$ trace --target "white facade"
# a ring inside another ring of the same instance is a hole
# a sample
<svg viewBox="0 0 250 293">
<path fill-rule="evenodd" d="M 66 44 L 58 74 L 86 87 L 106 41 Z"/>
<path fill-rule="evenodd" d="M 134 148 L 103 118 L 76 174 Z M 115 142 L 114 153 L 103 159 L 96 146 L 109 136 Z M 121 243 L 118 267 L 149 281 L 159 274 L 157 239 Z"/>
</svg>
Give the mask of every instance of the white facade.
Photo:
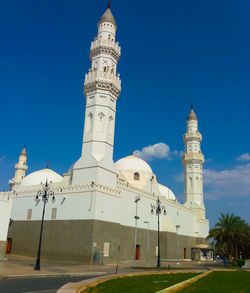
<svg viewBox="0 0 250 293">
<path fill-rule="evenodd" d="M 10 216 L 11 212 L 12 200 L 9 192 L 1 192 L 0 195 L 0 259 L 4 256 L 5 252 L 5 244 L 7 239 L 7 235 L 9 226 Z"/>
<path fill-rule="evenodd" d="M 185 154 L 182 161 L 184 166 L 185 186 L 185 204 L 180 204 L 175 197 L 173 191 L 158 182 L 149 165 L 143 160 L 132 155 L 121 159 L 114 164 L 113 157 L 113 151 L 116 105 L 121 89 L 121 82 L 119 76 L 116 72 L 120 54 L 120 48 L 115 39 L 117 27 L 113 15 L 108 7 L 98 24 L 98 35 L 92 43 L 90 51 L 91 67 L 85 77 L 84 90 L 86 101 L 85 117 L 82 148 L 82 154 L 78 161 L 73 165 L 63 177 L 51 170 L 46 169 L 35 172 L 23 178 L 18 185 L 12 185 L 12 190 L 7 194 L 13 198 L 13 206 L 10 218 L 16 221 L 32 221 L 41 219 L 43 202 L 35 202 L 35 197 L 38 191 L 41 190 L 46 180 L 50 183 L 50 188 L 55 192 L 56 202 L 48 201 L 46 207 L 45 220 L 97 220 L 119 224 L 129 227 L 135 227 L 135 196 L 141 196 L 138 205 L 138 214 L 140 218 L 137 222 L 137 228 L 147 229 L 145 222 L 149 222 L 149 230 L 157 230 L 157 217 L 150 214 L 151 204 L 155 204 L 158 197 L 167 210 L 167 215 L 160 217 L 161 231 L 176 232 L 176 225 L 180 226 L 177 234 L 193 237 L 200 237 L 205 238 L 208 234 L 209 224 L 205 217 L 205 208 L 203 202 L 202 166 L 204 158 L 200 151 L 201 135 L 198 131 L 197 118 L 191 115 L 187 123 L 187 132 L 184 136 L 185 148 Z M 6 237 L 6 230 L 2 237 Z M 191 179 L 194 184 L 189 183 Z"/>
</svg>

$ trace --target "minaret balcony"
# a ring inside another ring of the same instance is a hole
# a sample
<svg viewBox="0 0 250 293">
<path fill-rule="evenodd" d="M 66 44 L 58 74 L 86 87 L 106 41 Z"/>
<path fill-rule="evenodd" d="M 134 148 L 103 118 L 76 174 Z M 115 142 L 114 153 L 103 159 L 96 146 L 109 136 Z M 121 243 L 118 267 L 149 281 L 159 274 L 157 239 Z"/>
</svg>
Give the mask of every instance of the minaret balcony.
<svg viewBox="0 0 250 293">
<path fill-rule="evenodd" d="M 117 61 L 117 63 L 119 59 L 121 54 L 121 49 L 118 42 L 115 42 L 109 39 L 96 39 L 95 41 L 91 42 L 90 55 L 90 59 L 91 59 L 95 56 L 101 53 L 111 54 Z"/>
<path fill-rule="evenodd" d="M 90 70 L 88 74 L 85 75 L 84 90 L 85 95 L 90 87 L 90 90 L 92 90 L 95 88 L 104 89 L 114 91 L 115 96 L 119 96 L 121 89 L 121 81 L 119 77 L 120 76 L 119 74 L 115 75 L 115 74 L 111 72 L 98 71 L 94 71 Z"/>
<path fill-rule="evenodd" d="M 203 165 L 204 161 L 204 155 L 200 152 L 198 153 L 185 153 L 182 157 L 182 162 L 188 163 L 188 161 L 192 161 L 192 162 L 194 161 L 200 163 L 202 163 Z"/>
<path fill-rule="evenodd" d="M 196 141 L 201 142 L 202 140 L 202 136 L 200 132 L 188 132 L 184 134 L 183 138 L 184 142 L 191 141 Z"/>
</svg>

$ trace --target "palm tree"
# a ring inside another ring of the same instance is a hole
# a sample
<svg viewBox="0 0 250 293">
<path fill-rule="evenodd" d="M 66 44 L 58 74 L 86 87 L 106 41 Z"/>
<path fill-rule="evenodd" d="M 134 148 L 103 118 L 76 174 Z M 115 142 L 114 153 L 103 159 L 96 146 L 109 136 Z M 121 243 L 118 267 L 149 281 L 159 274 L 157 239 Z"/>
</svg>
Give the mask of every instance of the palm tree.
<svg viewBox="0 0 250 293">
<path fill-rule="evenodd" d="M 248 239 L 249 229 L 247 222 L 246 222 L 239 217 L 235 217 L 235 220 L 233 228 L 233 236 L 234 254 L 234 258 L 237 260 L 239 257 L 239 246 L 240 246 Z"/>
<path fill-rule="evenodd" d="M 235 237 L 234 238 L 234 233 L 236 225 L 237 220 L 238 222 L 238 217 L 234 216 L 234 214 L 229 214 L 223 215 L 225 214 L 221 213 L 221 217 L 219 218 L 217 223 L 215 224 L 215 228 L 211 229 L 209 232 L 208 238 L 213 238 L 217 241 L 221 242 L 222 243 L 226 243 L 228 259 L 229 263 L 232 263 L 232 249 Z"/>
<path fill-rule="evenodd" d="M 234 247 L 234 258 L 236 261 L 239 257 L 239 248 L 245 256 L 248 256 L 250 244 L 250 227 L 247 222 L 243 220 L 239 217 L 232 214 L 225 214 L 221 213 L 221 217 L 219 218 L 217 223 L 215 224 L 215 228 L 211 229 L 209 232 L 208 238 L 214 238 L 220 246 L 224 246 L 222 245 L 226 243 L 227 253 L 229 263 L 232 263 L 232 251 Z"/>
</svg>

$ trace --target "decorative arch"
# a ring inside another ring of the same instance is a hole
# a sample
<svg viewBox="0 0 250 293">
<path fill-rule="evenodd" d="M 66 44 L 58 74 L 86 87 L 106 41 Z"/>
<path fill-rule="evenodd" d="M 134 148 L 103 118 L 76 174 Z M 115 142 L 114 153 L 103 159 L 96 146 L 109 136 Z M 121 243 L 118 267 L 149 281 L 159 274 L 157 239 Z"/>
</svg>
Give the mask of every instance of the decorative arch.
<svg viewBox="0 0 250 293">
<path fill-rule="evenodd" d="M 93 128 L 93 114 L 91 112 L 87 115 L 86 122 L 86 133 L 88 133 L 92 132 Z"/>
<path fill-rule="evenodd" d="M 105 119 L 105 114 L 102 112 L 101 111 L 98 115 L 97 131 L 101 132 L 104 131 Z"/>
<path fill-rule="evenodd" d="M 114 129 L 114 120 L 113 116 L 111 116 L 109 117 L 108 126 L 108 135 L 112 136 Z"/>
</svg>

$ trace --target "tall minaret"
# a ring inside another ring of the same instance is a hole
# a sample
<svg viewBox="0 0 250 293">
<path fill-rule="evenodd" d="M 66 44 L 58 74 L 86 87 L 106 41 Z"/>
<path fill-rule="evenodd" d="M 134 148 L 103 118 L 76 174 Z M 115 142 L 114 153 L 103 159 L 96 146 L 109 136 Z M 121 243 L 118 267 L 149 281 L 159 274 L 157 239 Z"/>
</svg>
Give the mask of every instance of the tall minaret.
<svg viewBox="0 0 250 293">
<path fill-rule="evenodd" d="M 113 160 L 114 129 L 115 123 L 116 103 L 121 90 L 121 82 L 119 76 L 116 72 L 121 50 L 115 38 L 117 28 L 115 20 L 110 9 L 110 2 L 107 9 L 101 18 L 98 24 L 98 35 L 91 44 L 90 53 L 91 67 L 85 77 L 84 88 L 84 94 L 86 99 L 85 118 L 83 138 L 82 151 L 81 157 L 75 164 L 73 168 L 72 184 L 80 184 L 93 182 L 115 185 L 116 177 L 116 169 Z"/>
<path fill-rule="evenodd" d="M 26 148 L 25 145 L 19 156 L 19 158 L 18 162 L 15 166 L 15 176 L 11 179 L 13 180 L 9 180 L 9 183 L 11 190 L 15 188 L 18 184 L 19 185 L 24 178 L 27 170 L 28 168 L 27 164 L 26 166 L 27 156 Z"/>
<path fill-rule="evenodd" d="M 204 157 L 202 153 L 200 148 L 200 144 L 202 140 L 202 136 L 198 130 L 198 120 L 191 104 L 191 109 L 189 114 L 187 118 L 187 131 L 184 135 L 183 138 L 185 145 L 185 153 L 182 157 L 182 162 L 184 169 L 184 200 L 186 205 L 192 208 L 196 208 L 204 210 L 200 212 L 200 217 L 205 217 L 205 210 L 203 199 L 203 169 Z"/>
</svg>

